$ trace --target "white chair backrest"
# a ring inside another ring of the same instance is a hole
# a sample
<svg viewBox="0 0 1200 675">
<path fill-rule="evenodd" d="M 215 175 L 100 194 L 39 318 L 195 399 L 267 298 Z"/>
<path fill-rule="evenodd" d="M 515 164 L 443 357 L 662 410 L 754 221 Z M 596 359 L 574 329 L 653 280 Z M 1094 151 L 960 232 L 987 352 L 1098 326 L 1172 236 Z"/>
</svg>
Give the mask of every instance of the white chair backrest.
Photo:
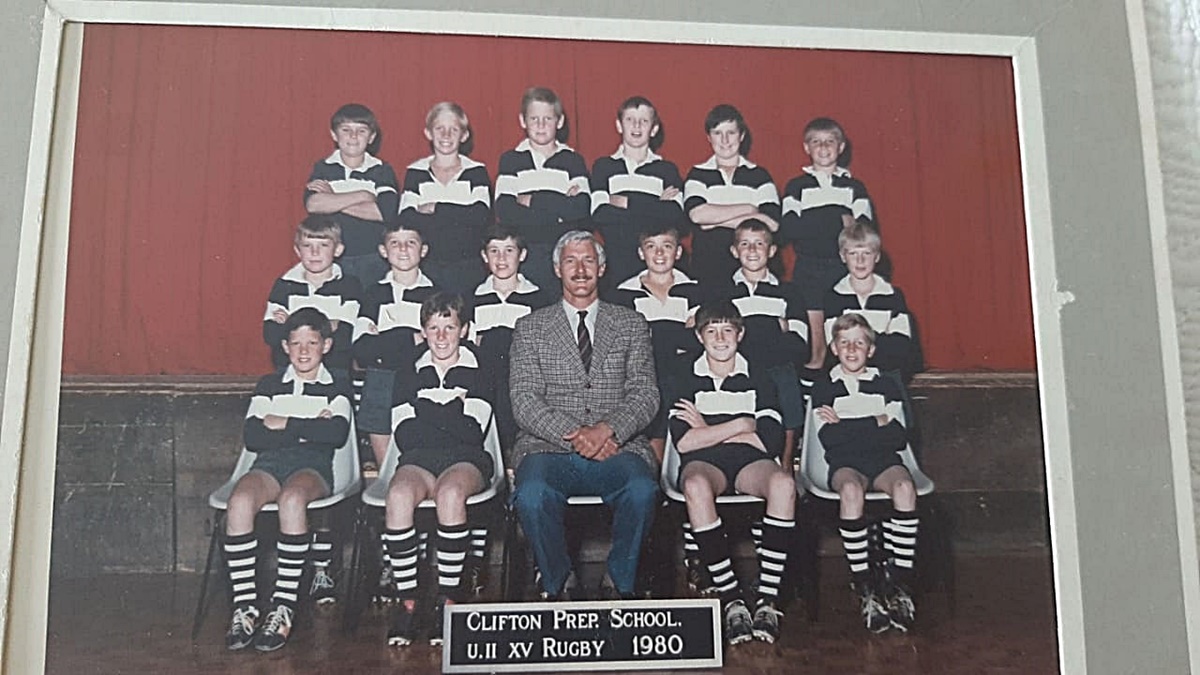
<svg viewBox="0 0 1200 675">
<path fill-rule="evenodd" d="M 665 444 L 664 455 L 660 475 L 660 484 L 664 492 L 669 493 L 678 492 L 678 480 L 681 467 L 681 457 L 671 435 L 668 433 Z"/>
<path fill-rule="evenodd" d="M 806 412 L 804 436 L 801 451 L 801 470 L 804 486 L 819 496 L 827 497 L 831 494 L 836 498 L 828 483 L 828 466 L 825 455 L 825 450 L 820 440 L 816 427 L 815 414 L 810 404 Z M 932 481 L 921 469 L 912 450 L 911 444 L 907 444 L 900 454 L 902 462 L 913 477 L 918 493 L 922 495 L 932 492 L 934 486 Z M 898 418 L 905 423 L 903 410 Z"/>
</svg>

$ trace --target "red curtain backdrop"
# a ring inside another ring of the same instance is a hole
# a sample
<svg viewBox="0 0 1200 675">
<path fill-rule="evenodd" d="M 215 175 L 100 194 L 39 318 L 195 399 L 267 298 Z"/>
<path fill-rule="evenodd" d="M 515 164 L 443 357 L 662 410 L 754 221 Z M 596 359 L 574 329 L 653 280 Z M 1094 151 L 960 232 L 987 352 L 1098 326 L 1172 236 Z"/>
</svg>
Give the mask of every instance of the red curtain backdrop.
<svg viewBox="0 0 1200 675">
<path fill-rule="evenodd" d="M 438 100 L 456 100 L 465 107 L 473 125 L 475 158 L 487 164 L 494 179 L 498 156 L 522 139 L 517 121 L 520 94 L 532 84 L 553 87 L 565 102 L 573 145 L 589 162 L 616 149 L 615 108 L 628 95 L 643 94 L 656 103 L 666 135 L 660 152 L 684 171 L 710 156 L 702 118 L 718 102 L 739 106 L 753 131 L 752 159 L 769 170 L 780 188 L 806 164 L 801 129 L 812 116 L 832 116 L 843 123 L 853 147 L 851 169 L 869 188 L 895 275 L 920 326 L 927 366 L 939 370 L 1034 370 L 1035 357 L 1011 63 L 1001 58 L 792 49 L 652 44 L 409 34 L 226 28 L 89 25 L 85 34 L 71 222 L 63 372 L 70 375 L 257 374 L 270 367 L 260 330 L 266 295 L 273 280 L 294 263 L 291 234 L 303 215 L 302 190 L 313 162 L 331 152 L 328 117 L 343 102 L 364 102 L 376 112 L 383 129 L 382 155 L 401 175 L 407 163 L 430 152 L 422 133 L 425 112 Z"/>
</svg>

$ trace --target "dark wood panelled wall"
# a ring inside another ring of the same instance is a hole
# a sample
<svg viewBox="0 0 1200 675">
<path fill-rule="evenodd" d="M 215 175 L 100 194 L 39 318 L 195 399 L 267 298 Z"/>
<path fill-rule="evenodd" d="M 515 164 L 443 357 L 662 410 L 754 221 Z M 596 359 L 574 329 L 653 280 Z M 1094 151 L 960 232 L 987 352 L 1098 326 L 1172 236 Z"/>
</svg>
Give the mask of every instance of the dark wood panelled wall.
<svg viewBox="0 0 1200 675">
<path fill-rule="evenodd" d="M 532 84 L 554 87 L 566 103 L 572 145 L 590 161 L 616 149 L 615 107 L 630 94 L 644 94 L 657 105 L 666 135 L 661 153 L 685 170 L 710 156 L 702 119 L 712 105 L 726 101 L 740 107 L 752 130 L 751 159 L 769 170 L 780 188 L 807 162 L 801 146 L 803 124 L 815 115 L 833 116 L 844 124 L 852 144 L 852 170 L 870 189 L 894 274 L 919 323 L 928 367 L 945 370 L 1034 370 L 1035 358 L 1012 71 L 1004 58 L 789 49 L 261 29 L 96 25 L 86 29 L 72 203 L 63 372 L 76 375 L 255 374 L 270 367 L 260 328 L 266 294 L 273 279 L 294 263 L 290 235 L 303 213 L 301 192 L 313 162 L 331 152 L 328 117 L 342 102 L 362 102 L 374 109 L 384 130 L 380 155 L 400 172 L 429 149 L 421 132 L 427 109 L 441 99 L 462 103 L 473 124 L 474 158 L 487 164 L 494 179 L 497 158 L 522 138 L 517 120 L 520 94 Z"/>
</svg>

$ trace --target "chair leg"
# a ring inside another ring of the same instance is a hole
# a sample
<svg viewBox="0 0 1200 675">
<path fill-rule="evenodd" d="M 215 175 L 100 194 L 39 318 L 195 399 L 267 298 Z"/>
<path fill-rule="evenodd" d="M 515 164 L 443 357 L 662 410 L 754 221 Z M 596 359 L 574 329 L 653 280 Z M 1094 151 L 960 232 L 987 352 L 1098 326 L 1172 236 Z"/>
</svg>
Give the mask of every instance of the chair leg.
<svg viewBox="0 0 1200 675">
<path fill-rule="evenodd" d="M 224 517 L 223 512 L 218 512 L 213 523 L 205 569 L 202 576 L 200 590 L 192 626 L 191 638 L 194 642 L 197 638 L 208 608 L 208 591 L 209 581 L 214 555 L 218 555 L 218 542 L 224 539 L 222 534 Z"/>
<path fill-rule="evenodd" d="M 519 535 L 515 511 L 511 506 L 505 509 L 505 532 L 502 568 L 502 591 L 504 599 L 509 602 L 514 602 L 520 599 L 514 586 L 516 576 L 514 568 L 517 558 L 516 553 L 520 546 L 518 539 Z"/>
<path fill-rule="evenodd" d="M 360 597 L 365 599 L 367 595 L 366 586 L 368 582 L 371 565 L 364 563 L 365 550 L 371 546 L 372 529 L 367 522 L 368 512 L 360 503 L 356 508 L 354 524 L 352 532 L 353 542 L 350 567 L 347 574 L 346 606 L 343 612 L 342 630 L 344 634 L 351 635 L 355 632 L 365 603 L 360 601 Z"/>
</svg>

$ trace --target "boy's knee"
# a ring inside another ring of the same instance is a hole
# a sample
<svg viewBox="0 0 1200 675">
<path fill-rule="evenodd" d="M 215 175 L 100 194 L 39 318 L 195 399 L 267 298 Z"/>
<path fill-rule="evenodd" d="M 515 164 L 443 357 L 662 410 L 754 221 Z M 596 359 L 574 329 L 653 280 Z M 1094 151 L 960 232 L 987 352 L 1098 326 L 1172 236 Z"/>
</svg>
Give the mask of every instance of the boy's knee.
<svg viewBox="0 0 1200 675">
<path fill-rule="evenodd" d="M 865 499 L 865 488 L 855 481 L 846 481 L 839 487 L 838 492 L 840 500 L 848 505 L 861 505 Z"/>
<path fill-rule="evenodd" d="M 295 514 L 304 512 L 307 508 L 309 500 L 307 495 L 302 490 L 284 489 L 276 500 L 281 513 Z"/>
<path fill-rule="evenodd" d="M 685 500 L 689 502 L 706 502 L 715 500 L 715 496 L 713 488 L 706 478 L 697 474 L 690 474 L 685 476 L 682 482 L 681 489 L 685 497 Z"/>
<path fill-rule="evenodd" d="M 787 500 L 794 499 L 795 493 L 795 482 L 792 476 L 785 472 L 781 472 L 773 473 L 769 480 L 767 493 L 769 501 L 781 503 Z"/>
<path fill-rule="evenodd" d="M 893 492 L 892 497 L 894 502 L 907 506 L 906 510 L 911 510 L 916 501 L 917 496 L 914 484 L 910 478 L 903 478 L 896 481 L 893 485 Z"/>
<path fill-rule="evenodd" d="M 443 511 L 448 508 L 461 508 L 465 507 L 466 501 L 470 495 L 463 486 L 455 484 L 438 485 L 435 497 L 435 503 L 438 510 Z"/>
</svg>

